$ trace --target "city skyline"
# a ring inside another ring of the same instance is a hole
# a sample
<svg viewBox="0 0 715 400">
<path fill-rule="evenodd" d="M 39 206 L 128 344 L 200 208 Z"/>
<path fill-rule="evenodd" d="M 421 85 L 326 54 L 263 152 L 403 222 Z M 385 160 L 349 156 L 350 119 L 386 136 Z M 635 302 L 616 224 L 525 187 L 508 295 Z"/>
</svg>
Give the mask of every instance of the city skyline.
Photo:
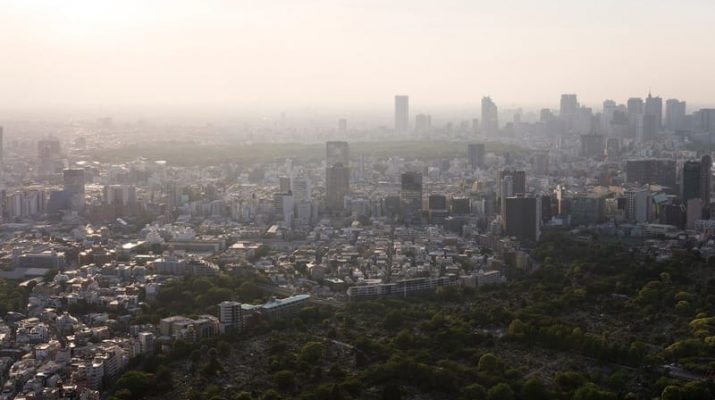
<svg viewBox="0 0 715 400">
<path fill-rule="evenodd" d="M 578 93 L 583 104 L 599 104 L 607 98 L 625 99 L 651 91 L 667 97 L 687 99 L 690 106 L 711 106 L 715 90 L 705 83 L 715 63 L 713 53 L 705 51 L 712 29 L 707 18 L 715 4 L 701 1 L 647 3 L 607 1 L 592 5 L 581 2 L 566 4 L 515 1 L 504 4 L 456 1 L 407 3 L 278 1 L 267 4 L 240 2 L 213 2 L 209 8 L 197 2 L 145 2 L 71 1 L 58 8 L 45 1 L 5 2 L 0 23 L 6 63 L 0 76 L 0 109 L 103 109 L 116 110 L 150 108 L 165 110 L 204 109 L 238 114 L 247 110 L 292 110 L 310 108 L 375 110 L 395 93 L 405 93 L 425 109 L 475 107 L 483 96 L 489 96 L 504 107 L 554 107 L 561 93 Z"/>
</svg>

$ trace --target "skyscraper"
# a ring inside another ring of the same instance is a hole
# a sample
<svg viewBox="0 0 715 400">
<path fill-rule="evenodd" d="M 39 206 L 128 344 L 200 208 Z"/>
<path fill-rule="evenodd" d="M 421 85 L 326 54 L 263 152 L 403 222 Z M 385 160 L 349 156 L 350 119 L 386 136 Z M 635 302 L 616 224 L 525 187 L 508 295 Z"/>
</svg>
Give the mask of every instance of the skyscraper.
<svg viewBox="0 0 715 400">
<path fill-rule="evenodd" d="M 650 184 L 651 185 L 661 185 L 672 189 L 676 187 L 677 180 L 676 177 L 676 165 L 675 160 L 663 159 L 641 159 L 639 160 L 630 160 L 626 161 L 626 182 L 642 185 Z"/>
<path fill-rule="evenodd" d="M 471 169 L 482 168 L 484 167 L 485 149 L 485 145 L 482 143 L 469 143 L 468 146 L 468 159 Z"/>
<path fill-rule="evenodd" d="M 332 212 L 342 211 L 344 207 L 344 198 L 349 194 L 350 178 L 350 169 L 341 163 L 336 163 L 326 168 L 326 208 Z"/>
<path fill-rule="evenodd" d="M 644 107 L 644 101 L 640 98 L 629 98 L 627 102 L 628 133 L 628 137 L 633 138 L 640 138 L 642 134 L 643 117 Z"/>
<path fill-rule="evenodd" d="M 703 214 L 704 218 L 710 218 L 710 200 L 712 173 L 712 159 L 710 155 L 707 154 L 701 157 L 700 195 L 704 208 Z"/>
<path fill-rule="evenodd" d="M 340 118 L 338 121 L 338 130 L 341 132 L 345 132 L 347 129 L 347 119 L 343 118 Z"/>
<path fill-rule="evenodd" d="M 580 139 L 581 143 L 581 155 L 585 157 L 603 157 L 605 150 L 605 136 L 598 134 L 589 134 L 585 135 L 581 135 Z"/>
<path fill-rule="evenodd" d="M 68 197 L 70 204 L 70 209 L 77 211 L 83 210 L 85 205 L 85 173 L 84 169 L 65 169 L 63 175 L 64 191 Z"/>
<path fill-rule="evenodd" d="M 662 98 L 658 97 L 653 97 L 650 92 L 646 98 L 644 110 L 644 118 L 652 117 L 654 121 L 655 133 L 656 134 L 662 130 L 663 124 L 663 107 Z M 644 131 L 646 128 L 647 120 L 644 119 Z"/>
<path fill-rule="evenodd" d="M 401 175 L 401 187 L 400 196 L 403 209 L 406 218 L 409 217 L 414 218 L 422 207 L 422 201 L 423 183 L 422 174 L 417 172 L 406 172 Z"/>
<path fill-rule="evenodd" d="M 505 201 L 505 208 L 502 213 L 506 232 L 509 236 L 514 236 L 521 240 L 525 240 L 534 242 L 538 241 L 540 236 L 541 210 L 540 198 L 536 197 L 508 197 Z"/>
<path fill-rule="evenodd" d="M 496 105 L 489 96 L 482 98 L 481 105 L 481 125 L 483 135 L 493 136 L 497 135 L 499 131 L 498 118 L 498 110 Z"/>
<path fill-rule="evenodd" d="M 560 102 L 560 115 L 562 118 L 566 118 L 569 116 L 575 115 L 580 107 L 576 94 L 562 94 Z"/>
<path fill-rule="evenodd" d="M 669 99 L 666 101 L 665 122 L 666 129 L 674 131 L 677 130 L 685 129 L 686 108 L 686 104 L 684 101 L 680 101 L 676 99 Z"/>
<path fill-rule="evenodd" d="M 401 133 L 407 132 L 409 128 L 409 97 L 405 95 L 395 95 L 395 131 Z"/>
<path fill-rule="evenodd" d="M 699 198 L 701 197 L 701 190 L 700 192 L 702 181 L 701 176 L 702 172 L 701 161 L 685 161 L 682 168 L 681 185 L 681 197 L 684 204 L 686 204 L 690 199 Z"/>
</svg>

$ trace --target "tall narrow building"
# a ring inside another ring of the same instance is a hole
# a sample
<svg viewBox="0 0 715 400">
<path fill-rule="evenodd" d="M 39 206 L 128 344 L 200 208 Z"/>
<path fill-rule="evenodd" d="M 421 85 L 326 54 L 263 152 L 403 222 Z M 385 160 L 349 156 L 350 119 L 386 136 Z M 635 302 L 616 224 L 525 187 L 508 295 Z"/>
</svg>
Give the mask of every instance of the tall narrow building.
<svg viewBox="0 0 715 400">
<path fill-rule="evenodd" d="M 344 206 L 344 198 L 350 193 L 349 146 L 347 142 L 341 141 L 329 141 L 326 145 L 326 208 L 332 212 L 338 212 L 343 210 Z"/>
<path fill-rule="evenodd" d="M 686 109 L 686 104 L 684 101 L 680 101 L 676 99 L 669 99 L 666 101 L 665 120 L 665 127 L 669 130 L 673 131 L 685 129 Z"/>
<path fill-rule="evenodd" d="M 344 210 L 344 198 L 349 194 L 350 182 L 350 172 L 349 168 L 340 163 L 330 166 L 326 168 L 326 207 L 329 212 L 338 212 Z"/>
<path fill-rule="evenodd" d="M 409 129 L 409 97 L 406 95 L 395 95 L 395 131 L 401 133 L 407 132 Z"/>
<path fill-rule="evenodd" d="M 482 98 L 481 105 L 481 128 L 484 135 L 491 136 L 495 136 L 499 133 L 498 114 L 498 109 L 496 105 L 489 96 Z"/>
<path fill-rule="evenodd" d="M 471 169 L 482 168 L 484 167 L 485 151 L 485 145 L 482 143 L 469 143 L 468 146 L 468 159 Z"/>
<path fill-rule="evenodd" d="M 422 207 L 423 181 L 422 173 L 414 172 L 406 172 L 401 175 L 401 187 L 400 196 L 403 212 L 406 219 L 414 219 L 418 214 Z"/>
<path fill-rule="evenodd" d="M 644 136 L 654 136 L 662 130 L 663 126 L 663 103 L 661 97 L 653 97 L 650 92 L 646 98 L 644 110 L 644 131 L 650 127 L 646 124 L 652 124 L 652 126 L 655 130 L 653 133 L 649 132 L 647 134 L 644 132 Z"/>
</svg>

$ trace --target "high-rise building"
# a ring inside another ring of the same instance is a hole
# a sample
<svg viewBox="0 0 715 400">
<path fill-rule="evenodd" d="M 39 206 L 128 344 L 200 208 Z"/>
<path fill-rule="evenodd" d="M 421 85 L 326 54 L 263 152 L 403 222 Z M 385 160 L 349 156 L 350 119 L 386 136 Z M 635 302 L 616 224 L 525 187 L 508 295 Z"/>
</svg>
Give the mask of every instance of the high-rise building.
<svg viewBox="0 0 715 400">
<path fill-rule="evenodd" d="M 105 204 L 110 205 L 130 206 L 136 204 L 136 187 L 132 185 L 113 184 L 115 185 L 106 185 L 103 189 L 103 200 Z"/>
<path fill-rule="evenodd" d="M 489 96 L 482 98 L 481 105 L 481 126 L 483 134 L 489 136 L 493 136 L 497 135 L 499 131 L 498 116 L 498 110 L 496 105 Z"/>
<path fill-rule="evenodd" d="M 587 134 L 585 135 L 581 135 L 580 139 L 581 143 L 581 155 L 585 157 L 600 157 L 604 155 L 605 151 L 605 136 L 598 134 Z"/>
<path fill-rule="evenodd" d="M 3 128 L 4 127 L 0 126 L 0 166 L 1 168 L 4 158 L 4 135 Z"/>
<path fill-rule="evenodd" d="M 505 178 L 510 177 L 512 184 L 512 192 L 503 194 L 498 189 L 498 197 L 522 196 L 526 194 L 526 178 L 525 171 L 521 170 L 515 170 L 507 169 L 498 172 L 497 177 L 497 183 L 499 188 L 501 183 Z"/>
<path fill-rule="evenodd" d="M 311 201 L 312 197 L 311 186 L 309 179 L 302 174 L 297 175 L 299 176 L 294 177 L 291 183 L 291 190 L 297 202 L 307 202 Z"/>
<path fill-rule="evenodd" d="M 278 193 L 274 194 L 273 198 L 274 210 L 276 217 L 281 219 L 287 226 L 292 226 L 295 204 L 294 199 L 292 193 L 289 192 L 285 193 Z"/>
<path fill-rule="evenodd" d="M 645 118 L 652 117 L 655 130 L 655 134 L 659 133 L 663 127 L 663 103 L 661 97 L 653 97 L 650 92 L 646 98 L 644 110 L 644 117 Z M 644 119 L 644 131 L 648 122 Z"/>
<path fill-rule="evenodd" d="M 539 197 L 507 197 L 505 203 L 505 208 L 502 213 L 504 221 L 504 224 L 507 235 L 516 237 L 520 240 L 524 240 L 533 242 L 537 242 L 540 237 L 541 211 L 541 205 Z"/>
<path fill-rule="evenodd" d="M 687 204 L 688 200 L 701 197 L 701 185 L 702 181 L 701 178 L 702 169 L 700 161 L 685 161 L 683 165 L 681 179 L 681 196 L 683 203 Z"/>
<path fill-rule="evenodd" d="M 483 168 L 485 164 L 485 145 L 482 143 L 469 143 L 468 146 L 468 159 L 471 169 L 473 170 L 477 168 Z"/>
<path fill-rule="evenodd" d="M 447 199 L 445 195 L 439 194 L 431 194 L 428 198 L 428 208 L 431 210 L 447 210 Z"/>
<path fill-rule="evenodd" d="M 345 132 L 347 129 L 347 119 L 343 118 L 340 118 L 338 121 L 338 130 L 341 132 Z"/>
<path fill-rule="evenodd" d="M 537 175 L 544 176 L 549 174 L 549 151 L 538 151 L 534 153 L 533 166 L 534 170 Z"/>
<path fill-rule="evenodd" d="M 640 160 L 630 160 L 626 161 L 626 179 L 627 183 L 643 185 L 647 184 L 664 186 L 671 189 L 675 189 L 677 184 L 676 173 L 676 164 L 675 160 L 663 159 L 642 159 Z"/>
<path fill-rule="evenodd" d="M 401 186 L 400 197 L 403 210 L 406 216 L 414 217 L 422 208 L 423 178 L 421 173 L 415 172 L 406 172 L 401 175 Z"/>
<path fill-rule="evenodd" d="M 63 190 L 68 197 L 70 204 L 70 209 L 77 211 L 83 210 L 85 205 L 85 169 L 65 169 L 63 173 L 63 181 L 64 185 Z"/>
<path fill-rule="evenodd" d="M 218 304 L 219 312 L 219 321 L 221 324 L 223 332 L 233 330 L 240 331 L 244 329 L 243 320 L 243 315 L 241 303 L 233 301 L 224 301 Z"/>
<path fill-rule="evenodd" d="M 282 176 L 280 177 L 279 178 L 279 191 L 283 193 L 290 192 L 291 190 L 291 181 L 290 177 L 286 176 Z"/>
<path fill-rule="evenodd" d="M 710 216 L 710 197 L 712 185 L 712 159 L 710 155 L 706 154 L 701 159 L 701 180 L 700 189 L 701 199 L 704 206 L 704 217 L 709 218 Z"/>
<path fill-rule="evenodd" d="M 37 142 L 38 156 L 39 165 L 38 166 L 38 175 L 44 175 L 53 174 L 61 171 L 60 146 L 59 140 L 55 138 L 48 138 L 46 139 L 42 139 Z"/>
<path fill-rule="evenodd" d="M 626 203 L 625 213 L 626 219 L 633 222 L 644 223 L 648 222 L 649 209 L 648 192 L 646 189 L 632 189 L 624 191 Z"/>
<path fill-rule="evenodd" d="M 409 131 L 409 97 L 405 95 L 395 95 L 395 131 L 402 133 Z"/>
<path fill-rule="evenodd" d="M 603 131 L 610 134 L 611 132 L 611 125 L 613 121 L 615 113 L 618 109 L 618 106 L 616 102 L 612 100 L 606 100 L 603 102 L 602 123 L 602 127 Z"/>
<path fill-rule="evenodd" d="M 627 137 L 634 138 L 640 138 L 642 135 L 643 115 L 644 109 L 644 101 L 640 98 L 629 98 L 627 102 L 628 133 Z"/>
<path fill-rule="evenodd" d="M 560 102 L 560 115 L 563 119 L 568 116 L 576 114 L 580 106 L 576 94 L 562 94 Z"/>
<path fill-rule="evenodd" d="M 342 211 L 344 208 L 344 198 L 349 194 L 350 186 L 350 172 L 349 168 L 340 163 L 336 163 L 326 168 L 326 208 L 332 212 Z"/>
<path fill-rule="evenodd" d="M 326 165 L 329 167 L 335 164 L 341 164 L 346 167 L 349 166 L 349 146 L 348 142 L 342 141 L 327 141 L 326 144 Z"/>
<path fill-rule="evenodd" d="M 680 101 L 676 99 L 668 99 L 666 102 L 665 121 L 665 125 L 667 129 L 673 131 L 685 129 L 686 125 L 686 104 L 684 101 Z"/>
<path fill-rule="evenodd" d="M 715 133 L 715 109 L 709 108 L 711 109 L 701 109 L 694 113 L 693 117 L 695 128 L 698 132 L 704 132 L 712 134 Z"/>
</svg>

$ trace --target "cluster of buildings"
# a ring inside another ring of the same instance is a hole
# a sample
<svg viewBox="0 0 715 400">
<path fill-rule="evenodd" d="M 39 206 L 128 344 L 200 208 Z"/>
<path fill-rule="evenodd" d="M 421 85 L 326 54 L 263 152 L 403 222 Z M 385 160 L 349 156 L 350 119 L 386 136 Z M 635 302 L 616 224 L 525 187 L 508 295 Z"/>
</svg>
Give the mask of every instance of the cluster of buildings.
<svg viewBox="0 0 715 400">
<path fill-rule="evenodd" d="M 24 284 L 30 294 L 28 302 L 0 317 L 0 373 L 3 398 L 98 398 L 104 385 L 117 377 L 132 357 L 169 349 L 176 340 L 193 341 L 233 331 L 245 331 L 258 322 L 290 317 L 309 302 L 328 306 L 385 296 L 414 297 L 459 287 L 470 288 L 504 283 L 507 270 L 539 268 L 530 254 L 546 230 L 567 228 L 586 241 L 591 233 L 622 238 L 657 257 L 669 257 L 693 246 L 706 256 L 715 255 L 715 222 L 711 219 L 712 155 L 706 144 L 715 130 L 713 110 L 704 109 L 688 114 L 684 102 L 653 97 L 628 99 L 625 105 L 607 99 L 599 112 L 580 104 L 575 94 L 562 95 L 559 110 L 544 109 L 534 116 L 519 110 L 500 110 L 490 97 L 483 98 L 480 118 L 444 123 L 422 111 L 411 125 L 409 97 L 396 96 L 393 135 L 407 139 L 444 138 L 460 146 L 454 154 L 379 155 L 358 151 L 346 140 L 327 140 L 324 156 L 271 158 L 248 165 L 237 163 L 190 166 L 137 158 L 116 162 L 98 162 L 91 157 L 92 147 L 119 148 L 130 138 L 141 140 L 145 135 L 124 131 L 107 120 L 62 139 L 48 137 L 3 147 L 1 130 L 0 277 Z M 151 303 L 170 280 L 186 276 L 215 276 L 223 273 L 247 278 L 259 274 L 270 282 L 260 289 L 278 297 L 257 306 L 225 298 L 211 315 L 165 317 L 156 325 L 133 322 L 143 303 Z M 347 119 L 340 118 L 334 137 L 350 135 Z M 139 132 L 150 128 L 132 125 Z"/>
</svg>

